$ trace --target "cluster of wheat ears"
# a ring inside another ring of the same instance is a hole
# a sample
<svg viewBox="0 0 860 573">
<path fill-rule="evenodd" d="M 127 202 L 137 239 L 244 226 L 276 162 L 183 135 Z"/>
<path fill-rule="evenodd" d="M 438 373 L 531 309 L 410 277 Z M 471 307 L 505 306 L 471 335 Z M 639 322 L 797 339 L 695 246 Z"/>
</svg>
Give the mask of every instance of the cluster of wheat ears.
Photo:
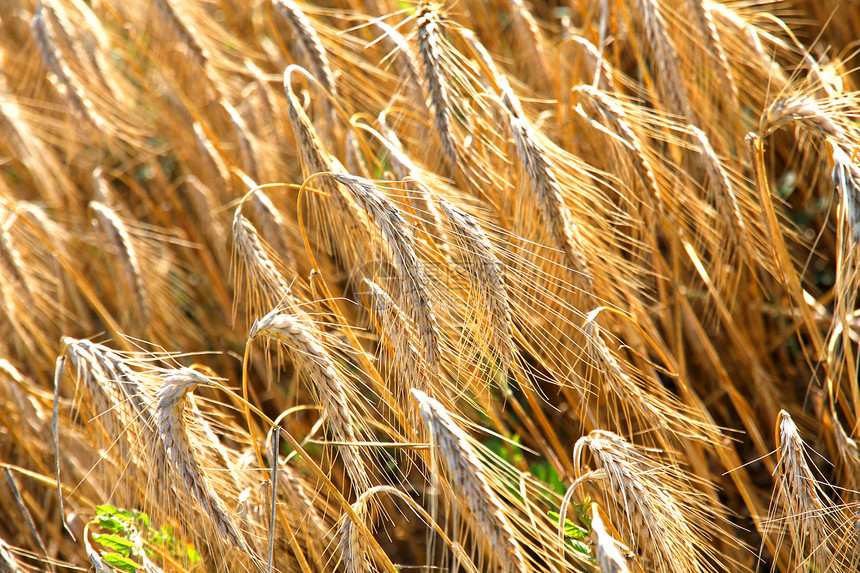
<svg viewBox="0 0 860 573">
<path fill-rule="evenodd" d="M 836 0 L 780 1 L 624 0 L 582 1 L 462 0 L 449 4 L 370 0 L 3 0 L 0 4 L 0 264 L 0 571 L 185 571 L 606 573 L 853 572 L 860 570 L 860 355 L 860 122 L 853 48 L 860 26 L 857 4 Z"/>
</svg>

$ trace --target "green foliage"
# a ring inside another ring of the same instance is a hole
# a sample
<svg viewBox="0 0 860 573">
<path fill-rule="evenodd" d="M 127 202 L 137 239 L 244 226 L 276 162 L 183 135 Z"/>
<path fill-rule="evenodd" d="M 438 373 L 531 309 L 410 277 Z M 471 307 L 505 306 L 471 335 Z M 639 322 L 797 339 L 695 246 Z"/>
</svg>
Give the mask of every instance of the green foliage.
<svg viewBox="0 0 860 573">
<path fill-rule="evenodd" d="M 96 526 L 100 531 L 92 534 L 92 538 L 104 548 L 100 553 L 105 562 L 122 571 L 133 573 L 144 566 L 134 559 L 139 560 L 144 553 L 150 559 L 154 559 L 159 555 L 150 548 L 160 547 L 173 557 L 185 561 L 192 567 L 202 560 L 195 547 L 176 538 L 174 527 L 167 525 L 157 529 L 151 526 L 148 514 L 142 512 L 117 508 L 108 504 L 95 507 L 96 514 L 91 524 Z"/>
<path fill-rule="evenodd" d="M 577 519 L 580 524 L 575 523 L 569 519 L 565 519 L 563 528 L 565 541 L 565 544 L 569 550 L 579 553 L 588 559 L 592 560 L 588 539 L 591 533 L 591 518 L 588 512 L 590 504 L 590 499 L 586 498 L 581 504 L 574 504 L 573 506 L 577 514 Z M 557 527 L 561 518 L 559 513 L 550 511 L 548 514 Z"/>
</svg>

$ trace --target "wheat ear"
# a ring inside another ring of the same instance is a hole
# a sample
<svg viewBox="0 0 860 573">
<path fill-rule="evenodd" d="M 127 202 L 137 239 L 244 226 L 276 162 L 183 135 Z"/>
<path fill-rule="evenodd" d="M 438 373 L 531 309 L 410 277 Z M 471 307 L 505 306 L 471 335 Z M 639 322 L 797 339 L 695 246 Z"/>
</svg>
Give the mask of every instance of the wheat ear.
<svg viewBox="0 0 860 573">
<path fill-rule="evenodd" d="M 433 194 L 424 181 L 426 175 L 412 160 L 404 149 L 396 133 L 385 123 L 385 116 L 381 114 L 379 120 L 382 136 L 381 141 L 388 152 L 392 170 L 397 178 L 401 180 L 409 179 L 407 192 L 413 208 L 418 212 L 423 223 L 427 224 L 429 228 L 429 233 L 437 247 L 446 257 L 450 257 L 449 239 L 436 204 L 432 199 Z"/>
<path fill-rule="evenodd" d="M 650 194 L 652 199 L 659 205 L 663 205 L 662 195 L 653 169 L 640 140 L 632 128 L 625 112 L 610 96 L 589 86 L 577 86 L 572 89 L 580 99 L 580 103 L 584 103 L 598 112 L 603 118 L 610 130 L 622 139 L 624 144 L 632 153 L 624 156 L 632 156 L 635 170 L 639 178 L 641 186 Z M 643 202 L 649 204 L 650 200 L 643 197 Z"/>
<path fill-rule="evenodd" d="M 710 7 L 702 0 L 687 0 L 688 8 L 697 22 L 704 36 L 706 53 L 715 59 L 717 72 L 724 92 L 730 97 L 736 110 L 739 96 L 739 92 L 717 29 L 712 18 Z"/>
<path fill-rule="evenodd" d="M 328 56 L 318 34 L 307 17 L 298 5 L 291 0 L 272 0 L 273 6 L 289 23 L 296 36 L 297 41 L 296 45 L 306 57 L 310 65 L 310 70 L 328 93 L 335 100 L 339 99 L 333 72 L 330 65 Z"/>
<path fill-rule="evenodd" d="M 116 250 L 116 254 L 122 263 L 128 283 L 131 287 L 138 314 L 144 324 L 149 322 L 150 311 L 147 299 L 147 293 L 140 264 L 134 244 L 125 224 L 111 208 L 96 201 L 90 201 L 89 206 L 95 216 L 96 220 L 106 235 L 109 243 L 113 244 Z"/>
<path fill-rule="evenodd" d="M 700 528 L 706 525 L 708 516 L 697 515 L 696 505 L 683 505 L 677 496 L 686 494 L 676 468 L 663 465 L 650 459 L 622 438 L 610 432 L 596 430 L 577 441 L 574 450 L 574 464 L 577 469 L 582 468 L 582 452 L 587 447 L 607 480 L 613 497 L 621 507 L 627 525 L 626 532 L 636 547 L 646 554 L 656 571 L 663 573 L 700 573 L 711 570 L 703 553 L 707 547 Z"/>
<path fill-rule="evenodd" d="M 292 73 L 308 73 L 296 66 L 289 66 L 284 73 L 284 87 L 288 103 L 288 114 L 298 145 L 301 158 L 303 172 L 306 177 L 323 172 L 346 172 L 345 168 L 325 147 L 292 89 Z M 361 241 L 343 241 L 344 237 L 366 236 L 368 230 L 366 221 L 358 211 L 349 193 L 345 193 L 335 182 L 326 177 L 319 180 L 323 192 L 327 193 L 334 209 L 339 214 L 339 219 L 321 227 L 335 227 L 346 226 L 345 232 L 328 238 L 340 247 L 340 253 L 350 261 L 361 261 Z"/>
<path fill-rule="evenodd" d="M 414 241 L 408 230 L 406 221 L 390 200 L 382 194 L 370 180 L 342 173 L 336 173 L 331 176 L 350 190 L 354 199 L 368 214 L 375 223 L 387 245 L 394 266 L 401 278 L 402 306 L 406 307 L 415 326 L 425 359 L 433 375 L 438 374 L 440 359 L 440 334 L 426 271 L 415 250 Z"/>
<path fill-rule="evenodd" d="M 368 290 L 368 303 L 378 330 L 386 345 L 390 347 L 396 371 L 400 373 L 400 379 L 393 392 L 407 417 L 409 423 L 414 433 L 420 428 L 420 416 L 408 391 L 415 388 L 427 393 L 431 393 L 430 376 L 430 369 L 426 361 L 416 346 L 417 342 L 417 335 L 408 316 L 394 301 L 384 289 L 372 281 L 365 278 L 362 283 Z"/>
<path fill-rule="evenodd" d="M 860 169 L 841 145 L 834 140 L 830 140 L 832 155 L 834 165 L 832 173 L 832 178 L 840 196 L 845 218 L 848 224 L 855 247 L 860 246 Z"/>
<path fill-rule="evenodd" d="M 515 349 L 510 324 L 510 309 L 503 265 L 496 255 L 489 239 L 474 217 L 447 201 L 439 199 L 439 207 L 446 216 L 456 242 L 460 245 L 465 255 L 465 265 L 474 288 L 478 289 L 478 297 L 487 316 L 491 342 L 503 365 L 503 369 L 507 369 L 514 361 Z"/>
<path fill-rule="evenodd" d="M 66 61 L 56 42 L 56 33 L 51 22 L 45 13 L 46 9 L 44 5 L 38 4 L 33 21 L 33 29 L 37 42 L 39 50 L 48 68 L 62 85 L 69 102 L 75 112 L 93 127 L 97 133 L 112 134 L 116 132 L 112 124 L 103 117 L 87 94 L 79 79 Z"/>
<path fill-rule="evenodd" d="M 244 171 L 247 177 L 254 180 L 259 180 L 261 177 L 261 172 L 258 160 L 258 145 L 255 137 L 252 133 L 247 124 L 235 107 L 230 104 L 226 99 L 222 98 L 218 102 L 228 115 L 236 137 Z"/>
<path fill-rule="evenodd" d="M 369 553 L 368 541 L 361 527 L 357 525 L 350 515 L 344 515 L 339 526 L 340 549 L 343 557 L 343 563 L 346 573 L 370 573 L 374 570 L 372 564 Z M 368 505 L 365 499 L 361 498 L 351 505 L 356 516 L 362 523 L 366 522 Z"/>
<path fill-rule="evenodd" d="M 419 390 L 412 389 L 412 395 L 419 405 L 420 412 L 432 436 L 434 445 L 444 463 L 453 488 L 456 493 L 454 500 L 466 510 L 474 532 L 483 538 L 504 572 L 526 573 L 530 570 L 520 544 L 506 515 L 504 506 L 490 485 L 479 460 L 468 440 L 466 434 L 454 421 L 442 404 Z"/>
<path fill-rule="evenodd" d="M 791 547 L 798 567 L 810 567 L 814 570 L 825 571 L 834 558 L 828 539 L 827 519 L 832 511 L 831 505 L 806 458 L 805 447 L 792 417 L 783 409 L 779 414 L 777 422 L 778 462 L 777 496 L 782 504 L 792 543 Z"/>
<path fill-rule="evenodd" d="M 570 60 L 576 61 L 577 59 L 584 60 L 588 63 L 587 76 L 594 78 L 592 86 L 608 93 L 617 93 L 615 82 L 611 68 L 596 46 L 586 38 L 574 35 L 569 40 L 576 51 L 574 56 Z M 561 91 L 568 92 L 567 88 Z M 561 97 L 566 97 L 564 92 Z"/>
<path fill-rule="evenodd" d="M 189 393 L 200 385 L 209 386 L 213 385 L 212 381 L 196 371 L 184 368 L 164 374 L 157 394 L 155 408 L 156 421 L 159 437 L 155 446 L 161 450 L 154 453 L 158 464 L 165 464 L 163 468 L 169 476 L 176 478 L 175 487 L 184 491 L 198 503 L 220 535 L 229 541 L 232 546 L 240 550 L 251 558 L 256 560 L 256 554 L 224 502 L 210 483 L 199 463 L 194 448 L 190 442 L 186 425 L 185 414 Z"/>
<path fill-rule="evenodd" d="M 264 336 L 277 340 L 287 349 L 297 369 L 307 377 L 323 410 L 326 422 L 339 445 L 338 449 L 345 462 L 350 479 L 357 494 L 369 489 L 371 474 L 366 464 L 360 446 L 350 445 L 360 441 L 356 431 L 358 421 L 354 413 L 354 392 L 333 358 L 312 328 L 310 317 L 303 314 L 290 314 L 277 308 L 254 322 L 248 338 Z"/>
<path fill-rule="evenodd" d="M 436 7 L 429 2 L 423 0 L 420 4 L 416 15 L 417 19 L 419 52 L 424 66 L 424 73 L 429 96 L 430 106 L 434 114 L 434 122 L 444 153 L 452 166 L 457 165 L 458 161 L 457 145 L 454 139 L 451 114 L 452 100 L 451 90 L 442 63 L 442 57 L 441 16 Z"/>
<path fill-rule="evenodd" d="M 219 84 L 215 75 L 212 70 L 212 53 L 198 38 L 204 37 L 196 28 L 189 17 L 184 14 L 184 9 L 181 4 L 177 7 L 173 0 L 155 0 L 156 10 L 162 20 L 191 55 L 191 59 L 197 68 L 203 72 L 203 76 L 207 81 L 208 85 L 217 93 Z"/>
<path fill-rule="evenodd" d="M 669 106 L 669 111 L 683 116 L 691 123 L 698 125 L 699 121 L 690 104 L 680 68 L 680 60 L 671 39 L 668 34 L 664 19 L 660 12 L 657 0 L 636 0 L 642 27 L 659 71 L 657 83 L 660 87 Z"/>
<path fill-rule="evenodd" d="M 379 39 L 389 50 L 389 57 L 396 53 L 400 56 L 392 58 L 398 63 L 398 76 L 402 79 L 402 83 L 407 86 L 413 93 L 419 96 L 415 101 L 423 105 L 423 79 L 417 57 L 408 42 L 398 31 L 383 20 L 373 20 L 374 26 L 380 29 L 382 33 Z"/>
<path fill-rule="evenodd" d="M 251 309 L 267 312 L 282 302 L 293 304 L 297 303 L 289 284 L 280 271 L 272 254 L 260 238 L 254 225 L 237 209 L 234 215 L 232 229 L 233 245 L 239 261 L 247 274 L 247 283 L 245 291 L 251 298 Z M 239 282 L 239 271 L 235 276 Z"/>
<path fill-rule="evenodd" d="M 577 274 L 576 281 L 590 290 L 592 286 L 592 275 L 586 259 L 584 241 L 569 209 L 564 202 L 561 185 L 546 150 L 537 137 L 532 127 L 526 118 L 520 103 L 504 74 L 499 71 L 484 47 L 471 32 L 465 30 L 460 33 L 472 47 L 476 54 L 488 69 L 500 92 L 502 104 L 505 108 L 507 122 L 515 143 L 520 166 L 527 178 L 534 198 L 538 205 L 542 219 L 555 246 L 561 249 L 567 266 Z"/>
<path fill-rule="evenodd" d="M 0 223 L 0 267 L 4 273 L 26 297 L 32 300 L 33 292 L 30 286 L 30 281 L 26 272 L 27 266 L 21 253 L 16 247 L 15 242 L 10 231 L 10 227 L 16 216 L 13 214 Z"/>
<path fill-rule="evenodd" d="M 208 136 L 200 123 L 195 121 L 192 126 L 193 131 L 199 152 L 205 162 L 217 180 L 218 184 L 212 187 L 216 189 L 223 187 L 228 190 L 231 188 L 231 177 L 230 172 L 223 158 L 212 141 Z"/>
<path fill-rule="evenodd" d="M 649 429 L 664 437 L 667 432 L 693 439 L 703 439 L 708 435 L 709 429 L 705 423 L 683 413 L 688 409 L 680 404 L 660 386 L 647 384 L 628 373 L 603 339 L 597 317 L 603 308 L 592 310 L 587 316 L 584 331 L 587 343 L 587 352 L 596 371 L 600 373 L 606 391 L 615 397 L 625 410 L 631 409 L 636 417 L 650 425 Z M 623 419 L 620 415 L 614 422 L 621 423 Z"/>
<path fill-rule="evenodd" d="M 547 57 L 543 35 L 534 17 L 522 0 L 508 0 L 512 22 L 512 28 L 516 36 L 515 44 L 527 53 L 531 73 L 537 85 L 545 87 L 552 75 L 547 68 Z"/>
<path fill-rule="evenodd" d="M 704 132 L 693 126 L 690 126 L 696 139 L 708 179 L 713 187 L 716 207 L 721 220 L 729 222 L 729 235 L 731 242 L 738 251 L 742 252 L 752 244 L 749 239 L 738 199 L 732 182 Z"/>
</svg>

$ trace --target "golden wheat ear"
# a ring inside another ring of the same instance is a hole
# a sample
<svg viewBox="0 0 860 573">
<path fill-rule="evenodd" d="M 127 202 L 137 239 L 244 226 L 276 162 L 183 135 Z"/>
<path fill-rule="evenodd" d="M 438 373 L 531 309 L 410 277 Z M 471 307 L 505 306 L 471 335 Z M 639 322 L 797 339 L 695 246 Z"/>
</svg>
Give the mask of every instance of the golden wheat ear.
<svg viewBox="0 0 860 573">
<path fill-rule="evenodd" d="M 682 470 L 671 463 L 658 459 L 611 432 L 596 430 L 577 441 L 574 451 L 574 463 L 578 472 L 582 473 L 584 451 L 589 452 L 607 485 L 607 503 L 616 508 L 613 513 L 618 523 L 624 523 L 622 533 L 624 540 L 641 552 L 647 565 L 662 573 L 676 572 L 699 573 L 728 570 L 729 564 L 714 563 L 710 546 L 715 536 L 720 534 L 721 510 L 707 502 Z"/>
<path fill-rule="evenodd" d="M 292 359 L 298 370 L 308 379 L 317 401 L 322 407 L 325 421 L 338 444 L 337 448 L 345 462 L 349 476 L 357 495 L 370 488 L 373 474 L 372 468 L 368 466 L 362 447 L 354 444 L 364 441 L 359 436 L 360 415 L 355 411 L 358 400 L 355 390 L 338 367 L 334 359 L 319 338 L 310 316 L 302 313 L 292 314 L 277 307 L 268 314 L 255 321 L 249 334 L 249 340 L 259 337 L 271 338 L 281 343 Z"/>
<path fill-rule="evenodd" d="M 778 547 L 788 539 L 791 562 L 797 567 L 809 567 L 822 571 L 830 570 L 841 571 L 852 562 L 856 563 L 856 552 L 845 548 L 851 546 L 857 534 L 852 524 L 856 524 L 856 508 L 832 502 L 828 493 L 831 488 L 808 458 L 807 447 L 801 438 L 796 424 L 789 413 L 784 410 L 779 413 L 776 430 L 778 463 L 774 496 L 775 502 L 768 519 L 776 530 Z"/>
<path fill-rule="evenodd" d="M 456 495 L 457 503 L 462 505 L 475 532 L 480 531 L 495 560 L 505 569 L 513 572 L 524 573 L 529 571 L 525 556 L 509 522 L 501 501 L 493 491 L 479 461 L 467 440 L 465 434 L 452 419 L 442 404 L 418 390 L 412 389 L 412 396 L 418 402 L 421 413 L 433 439 L 433 443 L 438 450 Z"/>
</svg>

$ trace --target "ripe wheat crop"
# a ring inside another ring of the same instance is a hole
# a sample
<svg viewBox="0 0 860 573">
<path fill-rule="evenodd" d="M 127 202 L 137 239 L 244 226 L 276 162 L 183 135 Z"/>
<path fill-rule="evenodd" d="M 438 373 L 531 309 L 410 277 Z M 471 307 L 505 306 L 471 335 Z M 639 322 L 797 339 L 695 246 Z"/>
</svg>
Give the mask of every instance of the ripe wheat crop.
<svg viewBox="0 0 860 573">
<path fill-rule="evenodd" d="M 604 0 L 600 2 L 365 0 L 5 0 L 0 3 L 0 467 L 0 571 L 396 573 L 400 571 L 487 573 L 854 573 L 860 566 L 860 106 L 857 48 L 860 10 L 838 0 Z"/>
</svg>

